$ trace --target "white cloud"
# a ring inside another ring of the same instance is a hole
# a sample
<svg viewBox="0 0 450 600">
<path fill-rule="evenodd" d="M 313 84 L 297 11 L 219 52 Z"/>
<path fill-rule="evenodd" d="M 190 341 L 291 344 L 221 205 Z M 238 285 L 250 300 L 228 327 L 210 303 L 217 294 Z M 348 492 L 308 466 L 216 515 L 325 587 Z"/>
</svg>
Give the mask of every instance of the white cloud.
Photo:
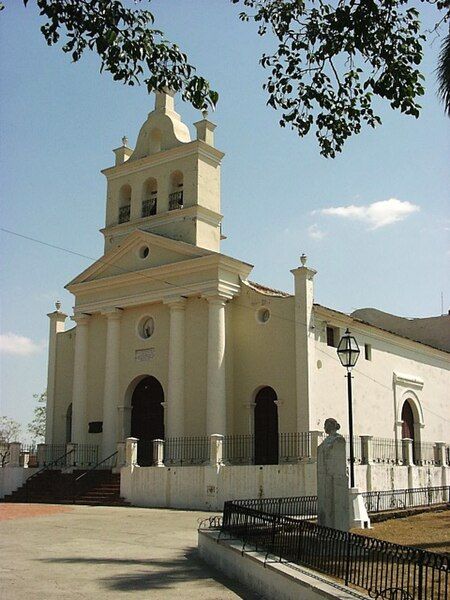
<svg viewBox="0 0 450 600">
<path fill-rule="evenodd" d="M 320 229 L 318 225 L 314 223 L 308 227 L 308 233 L 309 237 L 315 240 L 321 241 L 325 236 L 326 238 L 327 233 L 324 231 Z"/>
<path fill-rule="evenodd" d="M 13 355 L 27 356 L 39 352 L 42 348 L 42 344 L 38 344 L 32 340 L 30 338 L 12 333 L 0 334 L 0 351 L 3 353 Z"/>
<path fill-rule="evenodd" d="M 395 198 L 391 198 L 387 200 L 374 202 L 368 205 L 357 206 L 355 205 L 342 206 L 326 208 L 319 211 L 314 211 L 315 215 L 318 213 L 323 215 L 334 216 L 365 222 L 369 224 L 371 229 L 377 229 L 391 224 L 403 220 L 411 214 L 420 211 L 420 207 L 408 201 L 402 201 Z"/>
</svg>

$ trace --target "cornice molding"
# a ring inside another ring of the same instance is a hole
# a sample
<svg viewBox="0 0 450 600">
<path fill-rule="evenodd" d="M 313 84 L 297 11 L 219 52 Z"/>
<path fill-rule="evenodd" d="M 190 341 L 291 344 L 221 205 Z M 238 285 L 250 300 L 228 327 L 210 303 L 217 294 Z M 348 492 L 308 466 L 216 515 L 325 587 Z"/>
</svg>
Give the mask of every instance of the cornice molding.
<svg viewBox="0 0 450 600">
<path fill-rule="evenodd" d="M 408 387 L 421 390 L 424 385 L 424 380 L 421 378 L 416 376 L 401 374 L 394 372 L 393 377 L 394 383 L 399 386 Z"/>
<path fill-rule="evenodd" d="M 205 158 L 219 164 L 222 159 L 226 154 L 200 140 L 194 140 L 177 147 L 130 162 L 126 161 L 118 165 L 105 168 L 101 172 L 110 180 L 134 173 L 137 173 L 144 170 L 196 154 L 201 158 Z"/>
</svg>

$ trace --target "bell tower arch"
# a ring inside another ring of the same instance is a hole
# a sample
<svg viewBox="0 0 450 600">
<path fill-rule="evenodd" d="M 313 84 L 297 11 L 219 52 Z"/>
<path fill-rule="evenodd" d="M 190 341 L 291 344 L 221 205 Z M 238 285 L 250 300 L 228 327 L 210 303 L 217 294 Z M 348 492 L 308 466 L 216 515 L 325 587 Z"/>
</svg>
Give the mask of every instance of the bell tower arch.
<svg viewBox="0 0 450 600">
<path fill-rule="evenodd" d="M 201 120 L 194 124 L 196 131 L 196 139 L 192 141 L 188 128 L 175 110 L 174 95 L 171 91 L 156 92 L 154 111 L 150 112 L 139 133 L 135 149 L 130 148 L 126 136 L 122 140 L 122 146 L 114 150 L 117 164 L 102 171 L 107 179 L 107 199 L 105 228 L 101 230 L 105 237 L 105 252 L 119 245 L 122 239 L 135 229 L 141 229 L 159 235 L 186 242 L 210 250 L 220 252 L 221 231 L 220 192 L 220 166 L 224 154 L 214 147 L 214 131 L 216 126 L 208 120 L 206 112 Z"/>
</svg>

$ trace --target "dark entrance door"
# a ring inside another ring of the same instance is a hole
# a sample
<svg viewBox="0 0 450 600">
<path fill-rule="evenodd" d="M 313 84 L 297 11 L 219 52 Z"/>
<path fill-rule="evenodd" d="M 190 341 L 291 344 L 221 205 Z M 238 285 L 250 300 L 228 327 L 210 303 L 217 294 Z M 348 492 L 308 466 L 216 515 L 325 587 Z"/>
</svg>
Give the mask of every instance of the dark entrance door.
<svg viewBox="0 0 450 600">
<path fill-rule="evenodd" d="M 402 424 L 402 439 L 408 438 L 413 440 L 413 461 L 416 465 L 416 445 L 414 435 L 414 415 L 410 403 L 407 401 L 405 401 L 402 408 L 401 418 L 403 423 Z"/>
<path fill-rule="evenodd" d="M 275 402 L 277 398 L 275 391 L 270 387 L 265 387 L 258 392 L 255 401 L 254 425 L 255 437 L 255 464 L 278 464 L 278 421 L 277 406 Z"/>
<path fill-rule="evenodd" d="M 161 385 L 156 378 L 149 376 L 139 382 L 134 390 L 131 402 L 132 407 L 131 418 L 131 436 L 139 439 L 138 446 L 138 455 L 137 457 L 139 466 L 151 466 L 153 463 L 153 446 L 152 441 L 155 439 L 164 439 L 164 409 L 162 405 L 164 401 L 164 393 Z"/>
</svg>

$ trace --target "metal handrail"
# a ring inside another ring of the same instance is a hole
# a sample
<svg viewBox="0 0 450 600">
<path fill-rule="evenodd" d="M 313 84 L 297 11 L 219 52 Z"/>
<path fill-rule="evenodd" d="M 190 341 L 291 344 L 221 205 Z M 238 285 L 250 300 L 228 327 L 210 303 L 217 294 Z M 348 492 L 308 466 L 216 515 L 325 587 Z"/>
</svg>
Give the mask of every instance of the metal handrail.
<svg viewBox="0 0 450 600">
<path fill-rule="evenodd" d="M 63 455 L 54 460 L 47 464 L 41 469 L 32 475 L 28 478 L 27 477 L 26 483 L 27 483 L 31 480 L 36 477 L 43 472 L 47 470 L 52 466 L 56 464 L 60 461 L 68 456 L 74 452 L 76 450 L 73 448 L 67 452 Z"/>
<path fill-rule="evenodd" d="M 67 452 L 63 455 L 54 460 L 47 464 L 41 469 L 39 470 L 28 478 L 27 479 L 25 483 L 25 491 L 26 499 L 28 502 L 28 493 L 29 489 L 28 484 L 31 480 L 47 470 L 48 470 L 54 465 L 68 456 L 74 452 L 76 450 L 73 448 Z"/>
<path fill-rule="evenodd" d="M 73 480 L 73 504 L 80 494 L 77 491 L 77 486 L 79 481 L 97 469 L 101 465 L 110 459 L 118 454 L 118 451 L 115 452 L 98 462 L 94 466 L 87 470 L 83 473 Z"/>
</svg>

